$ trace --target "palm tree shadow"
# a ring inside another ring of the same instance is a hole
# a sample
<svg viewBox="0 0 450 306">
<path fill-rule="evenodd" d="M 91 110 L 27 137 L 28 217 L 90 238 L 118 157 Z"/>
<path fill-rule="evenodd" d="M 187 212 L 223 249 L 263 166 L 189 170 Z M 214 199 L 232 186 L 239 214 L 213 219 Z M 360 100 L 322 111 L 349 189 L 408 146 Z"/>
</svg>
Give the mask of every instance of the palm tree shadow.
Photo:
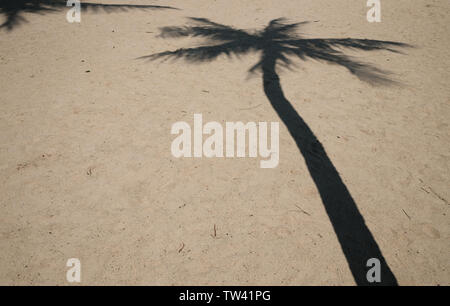
<svg viewBox="0 0 450 306">
<path fill-rule="evenodd" d="M 0 25 L 0 29 L 3 28 L 10 31 L 21 24 L 26 22 L 26 19 L 21 15 L 24 13 L 32 13 L 43 14 L 61 10 L 62 8 L 67 8 L 67 0 L 1 0 L 0 5 L 0 15 L 4 15 L 5 21 Z M 104 11 L 108 13 L 118 11 L 125 11 L 134 9 L 149 10 L 178 9 L 170 6 L 146 5 L 116 4 L 106 4 L 82 2 L 80 7 L 85 10 L 94 11 L 92 12 Z"/>
<path fill-rule="evenodd" d="M 200 18 L 191 18 L 192 24 L 182 27 L 166 27 L 161 30 L 161 37 L 201 37 L 206 39 L 206 44 L 198 47 L 164 52 L 143 57 L 151 60 L 162 59 L 184 59 L 192 63 L 209 62 L 222 55 L 231 56 L 238 56 L 252 52 L 259 52 L 261 56 L 257 64 L 250 69 L 251 73 L 262 70 L 263 78 L 263 88 L 266 96 L 295 141 L 305 161 L 310 174 L 315 183 L 355 281 L 359 285 L 397 285 L 397 280 L 388 265 L 376 241 L 367 226 L 353 198 L 327 154 L 323 146 L 312 131 L 285 96 L 283 92 L 277 70 L 279 66 L 288 68 L 292 66 L 291 58 L 296 57 L 304 60 L 309 59 L 342 66 L 362 80 L 375 85 L 388 85 L 395 82 L 388 77 L 388 73 L 370 65 L 358 61 L 344 54 L 341 49 L 372 50 L 384 50 L 399 52 L 395 48 L 410 46 L 402 43 L 385 41 L 347 38 L 343 39 L 304 39 L 297 34 L 297 29 L 302 23 L 288 24 L 282 19 L 273 20 L 263 30 L 251 32 L 237 29 Z M 378 258 L 381 264 L 381 283 L 369 283 L 366 277 L 367 269 L 366 264 L 369 258 Z"/>
</svg>

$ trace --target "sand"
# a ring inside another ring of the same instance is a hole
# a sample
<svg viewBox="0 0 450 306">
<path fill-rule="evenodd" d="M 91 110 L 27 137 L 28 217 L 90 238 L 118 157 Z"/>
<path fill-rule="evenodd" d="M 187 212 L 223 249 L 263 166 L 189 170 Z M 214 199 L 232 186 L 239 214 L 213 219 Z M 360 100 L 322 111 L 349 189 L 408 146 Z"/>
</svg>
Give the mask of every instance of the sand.
<svg viewBox="0 0 450 306">
<path fill-rule="evenodd" d="M 284 93 L 320 140 L 354 200 L 399 285 L 450 285 L 450 221 L 448 215 L 450 197 L 449 62 L 450 3 L 446 0 L 382 0 L 382 23 L 368 23 L 366 0 L 247 0 L 224 0 L 124 1 L 120 3 L 170 5 L 180 10 L 130 10 L 122 12 L 83 11 L 81 23 L 68 24 L 65 10 L 19 13 L 26 21 L 0 33 L 0 285 L 69 285 L 66 279 L 68 258 L 79 258 L 82 266 L 82 285 L 356 285 L 319 193 L 302 156 L 284 124 L 280 123 L 280 162 L 275 169 L 261 169 L 257 158 L 173 158 L 170 148 L 175 135 L 170 134 L 171 125 L 179 120 L 193 124 L 193 113 L 201 113 L 205 121 L 280 122 L 264 93 L 261 74 L 249 76 L 248 70 L 258 61 L 258 53 L 201 63 L 146 61 L 137 58 L 159 52 L 198 45 L 202 39 L 158 37 L 160 27 L 185 25 L 188 17 L 200 17 L 241 29 L 260 29 L 276 18 L 284 17 L 293 22 L 312 21 L 300 29 L 306 38 L 362 38 L 395 41 L 415 45 L 402 53 L 348 51 L 359 59 L 391 72 L 400 85 L 375 87 L 361 81 L 344 68 L 311 61 L 297 61 L 296 69 L 279 72 Z"/>
</svg>

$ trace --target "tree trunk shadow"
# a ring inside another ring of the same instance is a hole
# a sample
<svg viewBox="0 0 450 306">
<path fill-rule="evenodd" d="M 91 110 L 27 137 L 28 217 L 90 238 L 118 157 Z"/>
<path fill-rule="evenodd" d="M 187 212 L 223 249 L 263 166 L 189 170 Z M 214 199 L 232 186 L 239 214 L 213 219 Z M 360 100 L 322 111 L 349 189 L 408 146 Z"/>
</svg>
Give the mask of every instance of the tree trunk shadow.
<svg viewBox="0 0 450 306">
<path fill-rule="evenodd" d="M 330 159 L 322 145 L 309 127 L 285 97 L 281 86 L 279 77 L 276 72 L 276 56 L 265 54 L 262 61 L 264 91 L 271 104 L 288 129 L 304 158 L 310 174 L 319 192 L 327 213 L 357 285 L 398 285 L 395 277 L 384 258 L 378 245 L 365 223 L 364 219 L 350 193 Z M 381 264 L 381 283 L 369 283 L 366 277 L 367 270 L 366 263 L 371 257 L 379 260 Z"/>
</svg>

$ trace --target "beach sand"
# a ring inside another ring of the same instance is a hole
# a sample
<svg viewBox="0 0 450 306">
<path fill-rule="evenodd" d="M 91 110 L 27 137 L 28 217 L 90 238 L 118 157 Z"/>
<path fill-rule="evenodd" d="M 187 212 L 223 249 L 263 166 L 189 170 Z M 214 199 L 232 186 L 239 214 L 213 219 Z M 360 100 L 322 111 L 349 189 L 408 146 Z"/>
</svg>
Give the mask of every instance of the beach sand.
<svg viewBox="0 0 450 306">
<path fill-rule="evenodd" d="M 193 124 L 194 113 L 202 114 L 204 122 L 269 122 L 280 121 L 265 95 L 261 75 L 247 72 L 258 61 L 260 53 L 251 53 L 240 58 L 221 56 L 215 61 L 192 64 L 181 61 L 150 61 L 137 58 L 164 51 L 201 45 L 201 38 L 159 38 L 160 27 L 186 25 L 188 17 L 204 18 L 240 29 L 260 29 L 279 16 L 293 22 L 311 21 L 299 28 L 303 38 L 356 38 L 394 41 L 414 45 L 397 54 L 386 51 L 359 52 L 354 49 L 346 52 L 381 69 L 390 70 L 398 85 L 376 86 L 363 82 L 340 66 L 296 60 L 296 67 L 279 71 L 284 94 L 317 136 L 347 187 L 399 285 L 450 285 L 450 218 L 450 128 L 450 69 L 450 3 L 446 0 L 382 0 L 382 22 L 368 23 L 366 0 L 246 0 L 106 1 L 102 3 L 150 4 L 175 7 L 180 10 L 83 11 L 81 23 L 66 22 L 67 8 L 37 13 L 19 12 L 26 21 L 0 32 L 0 285 L 66 285 L 67 259 L 80 259 L 83 285 L 355 285 L 355 281 L 322 200 L 303 157 L 284 124 L 280 122 L 280 163 L 275 169 L 260 169 L 258 158 L 174 158 L 171 153 L 171 125 L 179 120 Z"/>
</svg>

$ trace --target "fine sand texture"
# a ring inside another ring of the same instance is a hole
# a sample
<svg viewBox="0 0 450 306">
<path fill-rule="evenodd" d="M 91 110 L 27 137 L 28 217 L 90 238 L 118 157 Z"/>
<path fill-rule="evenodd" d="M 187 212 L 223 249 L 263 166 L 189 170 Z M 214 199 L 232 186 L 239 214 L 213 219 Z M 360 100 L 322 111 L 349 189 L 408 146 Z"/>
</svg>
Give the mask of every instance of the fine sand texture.
<svg viewBox="0 0 450 306">
<path fill-rule="evenodd" d="M 68 23 L 64 1 L 32 8 L 28 0 L 0 2 L 0 153 L 0 285 L 71 285 L 66 278 L 68 258 L 78 258 L 81 263 L 81 285 L 365 285 L 368 258 L 380 259 L 382 284 L 417 285 L 450 285 L 450 85 L 450 2 L 446 0 L 381 0 L 381 23 L 368 23 L 366 0 L 186 0 L 164 1 L 128 0 L 92 0 L 81 13 L 81 23 Z M 260 168 L 260 158 L 176 158 L 171 154 L 172 124 L 184 120 L 193 127 L 195 114 L 202 114 L 204 122 L 279 122 L 279 165 L 271 169 Z M 291 31 L 283 25 L 307 21 Z M 127 7 L 93 5 L 97 3 L 132 5 Z M 148 56 L 182 48 L 179 52 Z M 295 47 L 283 49 L 289 39 Z M 283 54 L 292 61 L 283 64 Z"/>
</svg>

